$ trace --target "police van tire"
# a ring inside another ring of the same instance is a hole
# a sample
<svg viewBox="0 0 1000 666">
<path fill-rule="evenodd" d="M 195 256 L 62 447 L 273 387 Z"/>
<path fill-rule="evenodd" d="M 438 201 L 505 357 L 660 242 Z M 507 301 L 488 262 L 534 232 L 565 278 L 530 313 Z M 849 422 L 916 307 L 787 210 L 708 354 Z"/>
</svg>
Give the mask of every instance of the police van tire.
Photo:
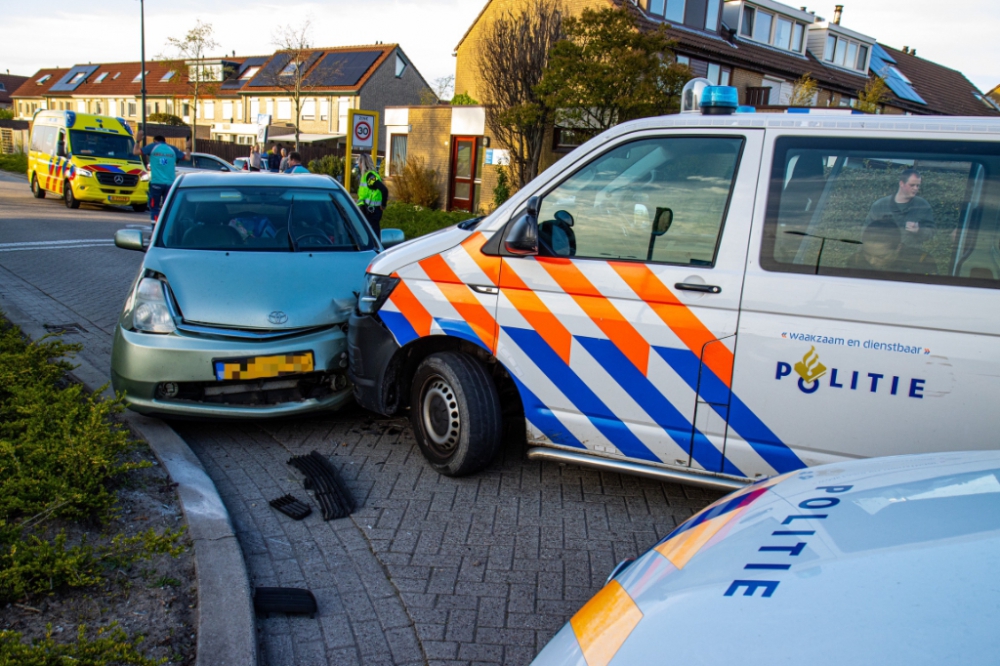
<svg viewBox="0 0 1000 666">
<path fill-rule="evenodd" d="M 417 442 L 424 456 L 439 473 L 449 476 L 463 476 L 483 469 L 491 462 L 499 450 L 502 439 L 502 412 L 495 384 L 481 363 L 467 355 L 454 352 L 440 352 L 429 356 L 420 364 L 415 374 L 411 390 L 411 421 Z"/>
<path fill-rule="evenodd" d="M 45 190 L 41 188 L 38 182 L 37 175 L 33 173 L 31 184 L 31 190 L 34 198 L 39 199 L 45 199 Z"/>
<path fill-rule="evenodd" d="M 147 211 L 147 204 L 132 204 L 132 208 L 134 212 L 141 213 Z"/>
<path fill-rule="evenodd" d="M 64 185 L 64 201 L 67 208 L 74 209 L 78 209 L 80 205 L 79 201 L 75 199 L 73 192 L 71 183 L 67 180 Z"/>
</svg>

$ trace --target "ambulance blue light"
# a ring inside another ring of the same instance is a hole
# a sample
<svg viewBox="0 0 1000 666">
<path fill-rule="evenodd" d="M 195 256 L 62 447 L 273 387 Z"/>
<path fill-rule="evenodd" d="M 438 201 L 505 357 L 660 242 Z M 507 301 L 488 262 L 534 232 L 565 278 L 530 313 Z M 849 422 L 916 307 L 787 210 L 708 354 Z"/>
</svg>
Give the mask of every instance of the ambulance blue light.
<svg viewBox="0 0 1000 666">
<path fill-rule="evenodd" d="M 76 113 L 72 111 L 65 111 L 66 125 L 67 128 L 72 128 L 75 124 L 76 117 Z"/>
<path fill-rule="evenodd" d="M 703 114 L 707 115 L 724 114 L 732 114 L 738 107 L 738 92 L 736 88 L 731 86 L 707 86 L 702 93 L 700 106 Z"/>
<path fill-rule="evenodd" d="M 120 117 L 116 117 L 116 119 L 125 129 L 127 133 L 131 136 L 134 134 L 130 126 L 124 119 Z"/>
<path fill-rule="evenodd" d="M 752 106 L 746 105 L 741 105 L 736 108 L 736 113 L 756 113 L 756 108 Z"/>
</svg>

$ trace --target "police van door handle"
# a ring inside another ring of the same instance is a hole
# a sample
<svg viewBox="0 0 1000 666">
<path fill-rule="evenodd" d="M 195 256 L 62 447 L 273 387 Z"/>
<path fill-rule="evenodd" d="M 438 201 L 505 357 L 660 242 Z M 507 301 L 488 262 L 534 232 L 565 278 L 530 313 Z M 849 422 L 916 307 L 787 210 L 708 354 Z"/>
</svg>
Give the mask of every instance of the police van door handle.
<svg viewBox="0 0 1000 666">
<path fill-rule="evenodd" d="M 485 294 L 494 295 L 498 294 L 499 290 L 497 287 L 489 285 L 468 285 L 471 289 L 479 293 Z"/>
<path fill-rule="evenodd" d="M 675 288 L 679 290 L 683 290 L 701 292 L 705 293 L 718 294 L 722 291 L 721 287 L 713 285 L 692 283 L 676 283 Z"/>
</svg>

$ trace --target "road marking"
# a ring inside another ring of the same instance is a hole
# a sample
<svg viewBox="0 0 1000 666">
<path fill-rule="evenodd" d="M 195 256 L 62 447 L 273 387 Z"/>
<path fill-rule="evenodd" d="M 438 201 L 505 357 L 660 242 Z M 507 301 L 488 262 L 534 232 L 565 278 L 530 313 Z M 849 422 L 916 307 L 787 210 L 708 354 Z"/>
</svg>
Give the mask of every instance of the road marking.
<svg viewBox="0 0 1000 666">
<path fill-rule="evenodd" d="M 107 247 L 115 245 L 113 239 L 79 239 L 75 240 L 41 241 L 31 242 L 0 243 L 0 252 L 35 250 L 71 249 L 93 247 Z"/>
</svg>

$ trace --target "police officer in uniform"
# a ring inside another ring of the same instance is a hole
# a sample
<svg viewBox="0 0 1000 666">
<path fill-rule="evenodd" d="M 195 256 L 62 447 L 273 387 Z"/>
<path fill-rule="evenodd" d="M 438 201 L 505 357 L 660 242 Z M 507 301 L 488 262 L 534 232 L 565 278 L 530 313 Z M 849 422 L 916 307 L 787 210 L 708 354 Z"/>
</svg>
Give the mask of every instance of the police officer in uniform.
<svg viewBox="0 0 1000 666">
<path fill-rule="evenodd" d="M 380 222 L 389 198 L 389 193 L 376 168 L 370 154 L 364 153 L 359 156 L 359 171 L 361 175 L 359 183 L 357 204 L 377 236 L 380 236 Z"/>
</svg>

